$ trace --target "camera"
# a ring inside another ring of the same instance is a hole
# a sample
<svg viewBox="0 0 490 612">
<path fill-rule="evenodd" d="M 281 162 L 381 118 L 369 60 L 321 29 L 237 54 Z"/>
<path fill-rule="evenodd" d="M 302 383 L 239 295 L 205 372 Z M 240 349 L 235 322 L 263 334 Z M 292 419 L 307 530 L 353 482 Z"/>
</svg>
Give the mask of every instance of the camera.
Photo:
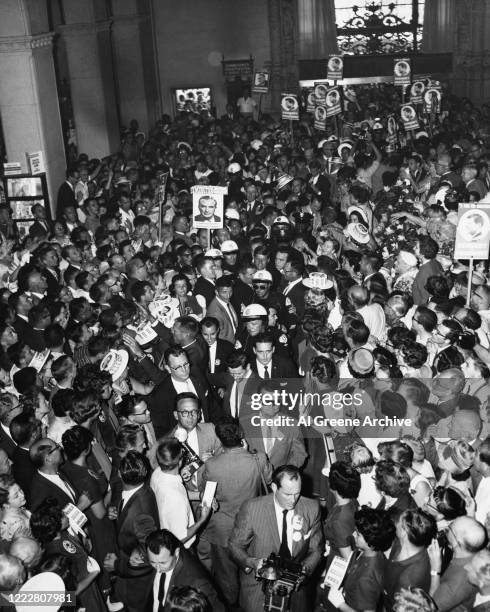
<svg viewBox="0 0 490 612">
<path fill-rule="evenodd" d="M 286 560 L 272 552 L 257 571 L 256 576 L 257 581 L 262 581 L 262 586 L 265 597 L 264 604 L 264 612 L 286 612 L 290 610 L 290 602 L 292 593 L 297 590 L 307 577 L 301 564 Z"/>
</svg>

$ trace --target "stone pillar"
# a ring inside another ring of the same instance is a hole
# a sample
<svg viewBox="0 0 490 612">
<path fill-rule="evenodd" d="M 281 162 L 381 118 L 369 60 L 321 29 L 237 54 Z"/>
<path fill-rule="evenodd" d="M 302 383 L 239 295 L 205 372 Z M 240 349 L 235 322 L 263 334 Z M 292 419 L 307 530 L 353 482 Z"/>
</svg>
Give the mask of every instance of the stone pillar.
<svg viewBox="0 0 490 612">
<path fill-rule="evenodd" d="M 297 0 L 268 0 L 271 55 L 271 105 L 274 112 L 279 112 L 281 93 L 295 93 L 299 90 L 298 79 L 297 47 L 298 17 Z"/>
<path fill-rule="evenodd" d="M 112 26 L 112 37 L 114 53 L 114 64 L 118 94 L 121 123 L 127 127 L 131 119 L 137 119 L 140 128 L 147 136 L 156 121 L 159 107 L 159 99 L 154 52 L 154 44 L 151 17 L 151 9 L 149 0 L 119 0 L 113 4 Z"/>
<path fill-rule="evenodd" d="M 56 203 L 57 189 L 64 179 L 66 164 L 53 58 L 53 33 L 46 32 L 42 34 L 14 36 L 0 36 L 0 108 L 8 161 L 21 163 L 23 170 L 28 171 L 25 153 L 43 150 L 51 208 L 54 214 Z"/>
<path fill-rule="evenodd" d="M 79 153 L 85 153 L 92 157 L 101 158 L 117 151 L 119 144 L 119 126 L 112 58 L 111 33 L 111 22 L 100 10 L 99 2 L 68 0 L 64 5 L 66 25 L 58 27 L 65 44 L 69 73 L 70 88 Z"/>
</svg>

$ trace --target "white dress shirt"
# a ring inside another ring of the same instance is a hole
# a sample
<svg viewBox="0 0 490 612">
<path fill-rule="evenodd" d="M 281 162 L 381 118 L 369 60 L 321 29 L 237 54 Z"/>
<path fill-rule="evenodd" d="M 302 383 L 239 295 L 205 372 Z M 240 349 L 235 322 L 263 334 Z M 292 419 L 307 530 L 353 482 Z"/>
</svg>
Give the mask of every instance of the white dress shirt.
<svg viewBox="0 0 490 612">
<path fill-rule="evenodd" d="M 128 502 L 131 497 L 139 490 L 143 487 L 143 484 L 140 485 L 130 490 L 123 490 L 122 495 L 122 499 L 121 510 L 123 509 Z"/>
<path fill-rule="evenodd" d="M 155 494 L 158 508 L 160 524 L 160 529 L 167 529 L 173 533 L 178 539 L 183 540 L 187 537 L 188 529 L 194 525 L 194 517 L 185 486 L 180 475 L 164 473 L 159 466 L 154 471 L 151 477 L 150 485 Z M 185 548 L 190 548 L 195 540 L 195 535 L 184 544 Z"/>
<path fill-rule="evenodd" d="M 257 360 L 256 359 L 257 372 L 259 377 L 263 379 L 265 378 L 265 366 L 262 364 Z M 272 359 L 267 366 L 269 378 L 272 378 Z"/>
<path fill-rule="evenodd" d="M 152 612 L 158 612 L 159 607 L 161 603 L 163 608 L 166 601 L 169 586 L 173 572 L 173 569 L 166 573 L 160 572 L 156 572 L 153 584 L 153 607 Z M 163 573 L 165 576 L 165 580 L 163 601 L 161 602 L 158 599 L 161 578 Z"/>
<path fill-rule="evenodd" d="M 475 496 L 475 502 L 476 506 L 475 517 L 482 525 L 486 525 L 486 519 L 489 512 L 490 514 L 490 477 L 484 477 L 480 482 L 477 489 Z"/>
<path fill-rule="evenodd" d="M 209 354 L 209 361 L 210 373 L 213 374 L 215 373 L 215 362 L 216 358 L 217 342 L 215 342 L 208 348 Z"/>
<path fill-rule="evenodd" d="M 234 418 L 238 418 L 240 413 L 240 407 L 241 399 L 243 395 L 243 391 L 246 384 L 246 380 L 251 376 L 252 372 L 250 369 L 245 376 L 237 381 L 235 380 L 231 390 L 230 399 L 230 406 L 231 414 Z M 238 399 L 237 396 L 237 388 L 238 390 Z"/>
<path fill-rule="evenodd" d="M 185 381 L 178 381 L 171 376 L 172 383 L 177 393 L 178 394 L 186 392 L 190 392 L 195 394 L 197 396 L 196 390 L 190 378 Z"/>
</svg>

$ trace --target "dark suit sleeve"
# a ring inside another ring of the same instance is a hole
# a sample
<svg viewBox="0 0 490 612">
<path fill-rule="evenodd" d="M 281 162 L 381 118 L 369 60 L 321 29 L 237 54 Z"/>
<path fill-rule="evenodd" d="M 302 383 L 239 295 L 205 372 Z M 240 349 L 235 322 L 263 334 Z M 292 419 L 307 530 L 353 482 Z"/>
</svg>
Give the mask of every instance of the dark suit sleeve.
<svg viewBox="0 0 490 612">
<path fill-rule="evenodd" d="M 298 467 L 301 468 L 304 464 L 308 456 L 305 447 L 304 441 L 299 426 L 295 428 L 290 428 L 291 438 L 291 443 L 288 460 L 289 463 Z"/>
<path fill-rule="evenodd" d="M 244 502 L 235 518 L 234 526 L 228 543 L 230 552 L 237 564 L 244 568 L 252 566 L 252 558 L 248 554 L 248 549 L 255 536 L 250 502 Z"/>
</svg>

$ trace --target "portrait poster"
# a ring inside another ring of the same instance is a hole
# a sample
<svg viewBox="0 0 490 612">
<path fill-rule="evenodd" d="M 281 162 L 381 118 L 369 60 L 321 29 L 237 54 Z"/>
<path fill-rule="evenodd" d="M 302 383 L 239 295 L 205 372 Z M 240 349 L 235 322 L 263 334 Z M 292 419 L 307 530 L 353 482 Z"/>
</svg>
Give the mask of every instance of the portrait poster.
<svg viewBox="0 0 490 612">
<path fill-rule="evenodd" d="M 406 131 L 414 130 L 419 128 L 419 123 L 415 109 L 411 104 L 406 104 L 401 107 L 401 117 Z"/>
<path fill-rule="evenodd" d="M 287 120 L 299 120 L 299 105 L 298 98 L 296 94 L 282 94 L 281 105 L 281 113 L 282 119 Z"/>
<path fill-rule="evenodd" d="M 309 113 L 314 113 L 316 105 L 316 99 L 315 94 L 313 88 L 309 90 L 308 90 L 306 102 L 306 111 Z"/>
<path fill-rule="evenodd" d="M 191 188 L 191 192 L 193 199 L 193 219 L 192 226 L 196 229 L 218 229 L 223 227 L 224 209 L 224 196 L 227 192 L 227 187 L 196 185 Z"/>
<path fill-rule="evenodd" d="M 424 99 L 423 98 L 425 90 L 425 84 L 421 81 L 416 81 L 411 85 L 410 92 L 410 102 L 413 104 L 419 104 L 423 103 Z"/>
<path fill-rule="evenodd" d="M 342 112 L 341 105 L 341 99 L 340 92 L 338 88 L 333 88 L 327 91 L 326 99 L 327 117 L 334 116 Z"/>
<path fill-rule="evenodd" d="M 456 233 L 454 255 L 454 259 L 474 259 L 487 260 L 489 252 L 490 238 L 490 204 L 480 203 L 476 205 L 472 203 L 460 203 L 458 210 L 458 222 Z"/>
<path fill-rule="evenodd" d="M 327 64 L 327 79 L 335 81 L 343 79 L 343 60 L 342 56 L 336 55 L 330 55 Z"/>
<path fill-rule="evenodd" d="M 255 93 L 268 93 L 269 89 L 270 76 L 269 72 L 265 71 L 257 71 L 254 75 L 253 87 L 252 91 Z"/>
<path fill-rule="evenodd" d="M 38 151 L 33 153 L 26 153 L 26 157 L 28 166 L 32 175 L 36 175 L 44 173 L 45 171 L 44 155 L 42 151 Z"/>
<path fill-rule="evenodd" d="M 314 113 L 314 128 L 320 131 L 325 131 L 326 129 L 327 110 L 326 106 L 316 106 Z"/>
<path fill-rule="evenodd" d="M 440 90 L 435 88 L 428 88 L 424 95 L 424 101 L 426 110 L 428 113 L 432 113 L 439 114 L 441 111 L 441 101 L 442 95 Z"/>
<path fill-rule="evenodd" d="M 405 58 L 401 59 L 394 59 L 394 84 L 397 85 L 403 85 L 401 86 L 409 85 L 411 81 L 411 66 L 409 58 Z"/>
<path fill-rule="evenodd" d="M 324 83 L 316 83 L 314 87 L 315 99 L 316 106 L 317 105 L 325 105 L 326 101 L 326 97 L 328 89 L 328 86 Z"/>
</svg>

